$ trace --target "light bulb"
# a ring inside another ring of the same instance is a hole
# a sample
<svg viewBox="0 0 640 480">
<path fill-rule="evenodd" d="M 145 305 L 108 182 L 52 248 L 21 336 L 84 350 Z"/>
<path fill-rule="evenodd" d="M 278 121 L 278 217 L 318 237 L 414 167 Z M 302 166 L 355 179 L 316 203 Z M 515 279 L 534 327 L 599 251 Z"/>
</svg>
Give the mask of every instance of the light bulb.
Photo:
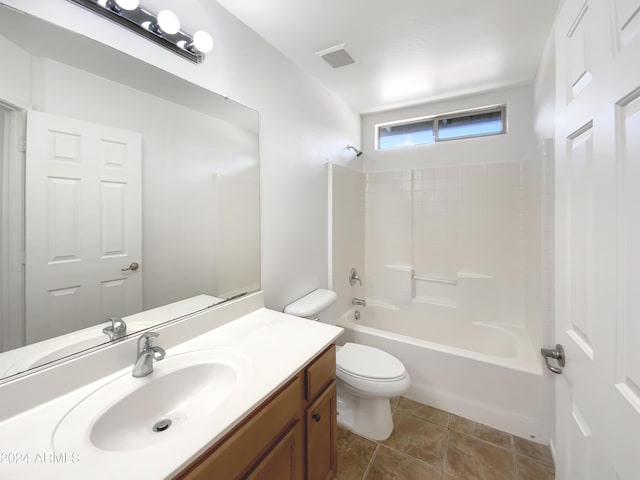
<svg viewBox="0 0 640 480">
<path fill-rule="evenodd" d="M 139 5 L 139 0 L 115 0 L 116 4 L 121 8 L 128 11 L 135 10 Z"/>
<path fill-rule="evenodd" d="M 162 31 L 169 34 L 173 34 L 177 33 L 180 29 L 180 22 L 178 18 L 174 13 L 169 10 L 163 10 L 158 13 L 157 18 L 158 25 Z"/>
<path fill-rule="evenodd" d="M 213 47 L 213 40 L 211 36 L 207 32 L 203 31 L 197 31 L 193 37 L 193 44 L 196 49 L 201 52 L 206 53 L 210 51 Z"/>
</svg>

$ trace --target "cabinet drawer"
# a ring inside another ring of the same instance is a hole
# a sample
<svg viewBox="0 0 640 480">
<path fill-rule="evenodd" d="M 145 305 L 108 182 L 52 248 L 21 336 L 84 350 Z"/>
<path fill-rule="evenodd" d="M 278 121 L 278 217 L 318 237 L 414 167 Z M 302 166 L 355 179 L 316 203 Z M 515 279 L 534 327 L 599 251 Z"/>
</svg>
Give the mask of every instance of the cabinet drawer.
<svg viewBox="0 0 640 480">
<path fill-rule="evenodd" d="M 246 474 L 248 469 L 258 461 L 272 446 L 274 442 L 278 438 L 295 423 L 301 419 L 302 378 L 299 374 L 293 381 L 266 403 L 253 415 L 219 443 L 215 445 L 182 474 L 177 477 L 184 480 L 237 479 Z"/>
<path fill-rule="evenodd" d="M 336 349 L 335 345 L 331 345 L 305 370 L 305 383 L 306 387 L 305 394 L 306 401 L 311 401 L 333 381 L 336 377 Z"/>
</svg>

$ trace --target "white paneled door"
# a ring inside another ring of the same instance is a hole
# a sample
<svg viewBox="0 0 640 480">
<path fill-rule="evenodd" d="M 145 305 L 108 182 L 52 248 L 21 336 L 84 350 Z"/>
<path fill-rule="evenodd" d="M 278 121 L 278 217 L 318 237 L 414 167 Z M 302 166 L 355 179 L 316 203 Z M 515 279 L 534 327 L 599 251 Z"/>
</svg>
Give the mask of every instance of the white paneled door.
<svg viewBox="0 0 640 480">
<path fill-rule="evenodd" d="M 558 480 L 640 480 L 640 279 L 634 276 L 640 272 L 640 0 L 565 0 L 556 23 L 557 110 L 556 147 L 556 339 L 565 347 L 566 367 L 557 380 L 556 401 L 556 462 Z"/>
<path fill-rule="evenodd" d="M 31 343 L 106 321 L 111 316 L 120 316 L 140 311 L 142 306 L 141 269 L 122 271 L 133 262 L 141 264 L 141 136 L 133 132 L 38 112 L 30 111 L 27 122 L 25 229 L 26 241 L 26 340 Z"/>
</svg>

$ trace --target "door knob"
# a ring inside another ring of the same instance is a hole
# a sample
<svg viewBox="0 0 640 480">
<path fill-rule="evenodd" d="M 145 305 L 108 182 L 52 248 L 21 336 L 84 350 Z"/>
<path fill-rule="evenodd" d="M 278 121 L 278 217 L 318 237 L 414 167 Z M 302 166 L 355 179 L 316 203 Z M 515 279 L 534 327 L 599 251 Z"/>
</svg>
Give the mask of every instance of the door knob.
<svg viewBox="0 0 640 480">
<path fill-rule="evenodd" d="M 134 271 L 138 269 L 139 268 L 139 264 L 135 262 L 132 262 L 129 266 L 125 268 L 121 268 L 121 271 L 125 272 L 126 271 Z"/>
<path fill-rule="evenodd" d="M 546 366 L 549 370 L 556 374 L 561 374 L 563 371 L 561 367 L 565 367 L 565 355 L 564 350 L 561 344 L 556 344 L 555 348 L 541 348 L 541 355 L 544 357 Z M 558 362 L 559 367 L 553 366 L 549 363 L 550 359 L 554 359 Z"/>
<path fill-rule="evenodd" d="M 318 413 L 314 413 L 313 415 L 312 413 L 312 418 L 317 422 L 319 422 L 321 419 L 321 415 Z"/>
</svg>

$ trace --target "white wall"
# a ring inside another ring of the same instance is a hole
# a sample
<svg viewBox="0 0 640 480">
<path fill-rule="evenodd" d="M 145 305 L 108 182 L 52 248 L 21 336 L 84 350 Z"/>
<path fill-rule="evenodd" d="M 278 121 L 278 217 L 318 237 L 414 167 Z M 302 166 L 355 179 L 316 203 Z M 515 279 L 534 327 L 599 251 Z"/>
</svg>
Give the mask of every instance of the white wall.
<svg viewBox="0 0 640 480">
<path fill-rule="evenodd" d="M 201 2 L 194 0 L 175 1 L 172 7 L 181 18 L 185 29 L 193 31 L 203 27 L 213 35 L 215 46 L 203 65 L 194 65 L 147 41 L 64 0 L 6 0 L 7 4 L 105 43 L 211 90 L 227 96 L 259 111 L 260 115 L 261 198 L 261 277 L 267 307 L 278 309 L 309 291 L 328 284 L 327 232 L 328 208 L 326 163 L 348 163 L 353 156 L 343 149 L 348 142 L 357 144 L 360 133 L 360 121 L 358 115 L 319 82 L 305 74 L 301 70 L 215 2 Z M 147 2 L 152 10 L 155 2 Z"/>
<path fill-rule="evenodd" d="M 0 64 L 4 73 L 0 77 L 0 99 L 1 99 L 16 106 L 29 105 L 31 100 L 31 55 L 4 37 L 0 35 Z"/>
</svg>

